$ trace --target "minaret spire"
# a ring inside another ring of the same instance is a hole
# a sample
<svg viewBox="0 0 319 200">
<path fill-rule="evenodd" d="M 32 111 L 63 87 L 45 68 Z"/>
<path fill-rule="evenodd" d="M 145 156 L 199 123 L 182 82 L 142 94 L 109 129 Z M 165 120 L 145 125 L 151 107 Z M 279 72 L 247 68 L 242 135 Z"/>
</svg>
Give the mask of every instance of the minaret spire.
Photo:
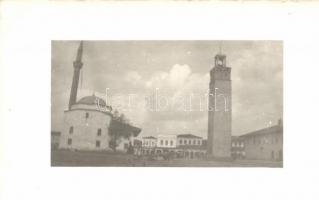
<svg viewBox="0 0 319 200">
<path fill-rule="evenodd" d="M 83 41 L 81 41 L 79 47 L 78 48 L 76 60 L 75 62 L 82 62 L 83 47 Z"/>
<path fill-rule="evenodd" d="M 82 61 L 83 47 L 83 41 L 81 41 L 79 46 L 77 52 L 76 60 L 73 63 L 74 70 L 73 74 L 73 78 L 72 83 L 70 96 L 69 103 L 69 110 L 71 109 L 72 105 L 76 103 L 77 95 L 78 86 L 79 82 L 80 71 L 83 65 Z"/>
</svg>

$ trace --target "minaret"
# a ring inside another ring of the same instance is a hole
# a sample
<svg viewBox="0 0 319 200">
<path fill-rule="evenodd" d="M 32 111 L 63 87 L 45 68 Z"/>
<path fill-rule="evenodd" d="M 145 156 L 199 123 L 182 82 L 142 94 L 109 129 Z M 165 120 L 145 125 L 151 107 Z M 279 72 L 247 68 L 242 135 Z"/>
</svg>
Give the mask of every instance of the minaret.
<svg viewBox="0 0 319 200">
<path fill-rule="evenodd" d="M 226 66 L 226 56 L 220 53 L 215 56 L 215 64 L 214 68 L 210 71 L 209 98 L 208 123 L 208 129 L 207 152 L 208 156 L 212 158 L 226 158 L 226 159 L 231 157 L 231 134 L 232 116 L 231 93 L 231 68 Z"/>
<path fill-rule="evenodd" d="M 78 84 L 79 82 L 80 71 L 83 65 L 82 60 L 83 47 L 83 43 L 82 40 L 78 48 L 76 60 L 73 63 L 74 70 L 73 74 L 73 78 L 72 83 L 70 96 L 69 103 L 69 110 L 70 110 L 72 105 L 76 103 L 77 95 Z"/>
</svg>

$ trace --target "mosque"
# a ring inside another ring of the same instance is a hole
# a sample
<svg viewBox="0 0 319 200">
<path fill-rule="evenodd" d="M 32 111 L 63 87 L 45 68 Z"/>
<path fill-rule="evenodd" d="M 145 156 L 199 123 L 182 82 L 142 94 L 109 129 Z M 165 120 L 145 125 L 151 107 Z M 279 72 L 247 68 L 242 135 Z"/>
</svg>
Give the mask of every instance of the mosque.
<svg viewBox="0 0 319 200">
<path fill-rule="evenodd" d="M 69 102 L 68 109 L 64 111 L 64 120 L 59 143 L 59 148 L 62 149 L 87 150 L 101 151 L 110 150 L 110 139 L 109 128 L 113 118 L 112 107 L 106 104 L 106 102 L 101 98 L 94 95 L 84 97 L 77 101 L 77 96 L 80 72 L 83 66 L 82 60 L 83 48 L 83 42 L 81 42 L 77 52 L 76 60 L 73 63 L 74 70 Z M 141 129 L 125 124 L 124 126 L 130 133 L 129 137 L 120 139 L 117 150 L 125 151 L 132 142 L 134 137 L 136 137 L 141 131 Z"/>
</svg>

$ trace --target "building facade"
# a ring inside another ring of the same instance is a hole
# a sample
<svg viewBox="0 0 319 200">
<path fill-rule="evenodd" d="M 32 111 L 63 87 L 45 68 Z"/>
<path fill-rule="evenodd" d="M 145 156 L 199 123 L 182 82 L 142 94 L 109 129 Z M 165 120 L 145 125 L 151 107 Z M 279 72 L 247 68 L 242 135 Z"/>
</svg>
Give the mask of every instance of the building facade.
<svg viewBox="0 0 319 200">
<path fill-rule="evenodd" d="M 180 134 L 182 135 L 177 135 L 177 142 L 178 146 L 187 146 L 185 145 L 194 146 L 201 146 L 203 141 L 202 137 L 197 136 L 190 134 Z"/>
<path fill-rule="evenodd" d="M 188 159 L 203 158 L 206 154 L 206 146 L 203 145 L 203 138 L 190 134 L 182 134 L 180 135 L 160 135 L 156 138 L 151 136 L 142 138 L 142 147 L 135 146 L 135 153 L 139 155 L 148 155 L 156 157 L 161 156 L 172 158 L 184 158 Z"/>
<path fill-rule="evenodd" d="M 231 158 L 231 128 L 232 116 L 231 93 L 231 68 L 226 66 L 226 56 L 218 53 L 215 57 L 215 66 L 210 72 L 209 96 L 208 123 L 207 153 L 209 157 L 216 158 Z"/>
<path fill-rule="evenodd" d="M 259 130 L 240 136 L 240 138 L 244 141 L 245 147 L 245 154 L 246 159 L 259 160 L 282 161 L 283 159 L 283 129 L 282 120 L 279 120 L 277 125 Z"/>
<path fill-rule="evenodd" d="M 71 106 L 71 109 L 64 112 L 64 120 L 62 132 L 60 139 L 59 148 L 65 149 L 88 150 L 109 150 L 109 126 L 111 122 L 112 116 L 111 112 L 106 110 L 106 106 L 104 100 L 92 95 L 93 96 L 88 96 L 81 99 L 78 102 Z M 100 101 L 101 106 L 105 104 L 105 110 L 98 109 L 96 105 L 96 100 Z"/>
<path fill-rule="evenodd" d="M 142 147 L 147 148 L 154 148 L 156 147 L 157 139 L 158 138 L 151 136 L 147 136 L 149 137 L 143 137 L 142 140 Z"/>
<path fill-rule="evenodd" d="M 177 139 L 178 143 L 176 150 L 177 155 L 175 155 L 179 158 L 188 158 L 192 159 L 197 158 L 204 158 L 204 157 L 206 154 L 206 148 L 203 144 L 203 138 L 195 135 L 189 134 L 180 134 L 182 135 L 177 135 Z"/>
<path fill-rule="evenodd" d="M 245 159 L 246 155 L 245 148 L 245 143 L 244 139 L 238 136 L 232 136 L 231 149 L 231 155 L 233 159 Z"/>
<path fill-rule="evenodd" d="M 144 137 L 141 139 L 142 145 L 141 144 L 142 150 L 141 148 L 142 154 L 151 155 L 155 154 L 155 149 L 157 145 L 157 138 L 152 136 L 146 136 L 148 137 Z"/>
<path fill-rule="evenodd" d="M 157 143 L 156 147 L 161 148 L 176 148 L 177 144 L 177 136 L 175 135 L 158 135 L 157 139 Z"/>
</svg>

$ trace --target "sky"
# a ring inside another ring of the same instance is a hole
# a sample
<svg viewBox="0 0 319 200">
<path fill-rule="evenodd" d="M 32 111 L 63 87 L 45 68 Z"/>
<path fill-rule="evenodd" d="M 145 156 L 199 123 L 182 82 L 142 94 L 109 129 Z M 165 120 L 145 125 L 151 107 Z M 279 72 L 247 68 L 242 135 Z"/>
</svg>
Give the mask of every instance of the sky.
<svg viewBox="0 0 319 200">
<path fill-rule="evenodd" d="M 283 111 L 283 45 L 281 41 L 199 41 L 83 41 L 83 67 L 81 71 L 80 81 L 77 99 L 94 94 L 106 100 L 112 107 L 125 115 L 132 125 L 142 128 L 141 136 L 155 136 L 159 134 L 193 134 L 207 138 L 207 126 L 208 114 L 205 108 L 210 78 L 209 72 L 214 66 L 214 58 L 216 54 L 221 53 L 226 55 L 227 67 L 231 67 L 232 93 L 232 135 L 241 135 L 256 130 L 275 125 L 282 117 Z M 52 41 L 51 58 L 51 129 L 55 131 L 61 131 L 63 123 L 63 113 L 68 106 L 73 73 L 73 64 L 80 41 Z"/>
</svg>

